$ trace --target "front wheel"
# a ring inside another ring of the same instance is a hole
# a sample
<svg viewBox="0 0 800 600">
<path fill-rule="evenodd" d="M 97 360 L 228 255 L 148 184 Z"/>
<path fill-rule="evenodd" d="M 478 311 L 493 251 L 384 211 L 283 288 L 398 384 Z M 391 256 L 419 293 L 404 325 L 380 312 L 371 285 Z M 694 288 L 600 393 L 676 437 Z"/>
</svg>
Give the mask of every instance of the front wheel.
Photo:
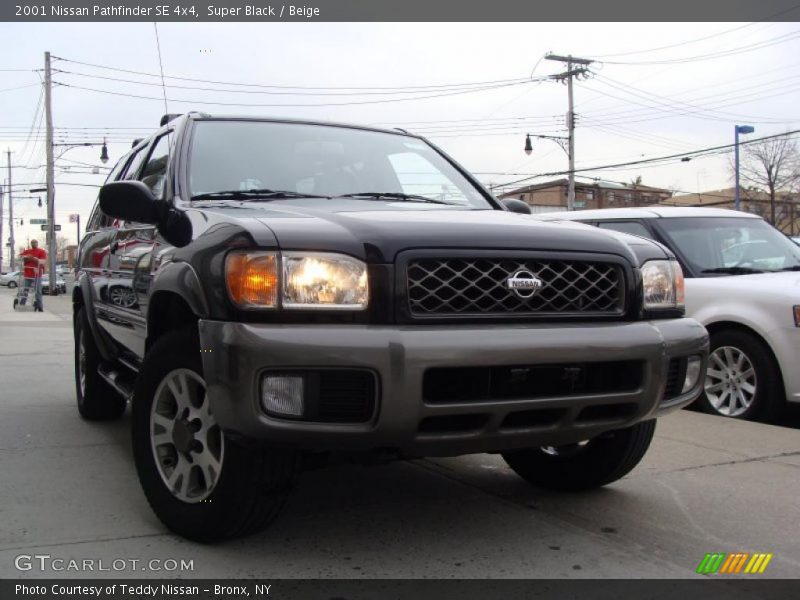
<svg viewBox="0 0 800 600">
<path fill-rule="evenodd" d="M 11 289 L 13 289 L 17 287 L 17 283 L 13 281 L 11 281 L 8 283 L 8 287 Z"/>
<path fill-rule="evenodd" d="M 248 534 L 266 527 L 277 515 L 284 504 L 298 466 L 298 455 L 293 451 L 260 447 L 247 447 L 225 435 L 215 420 L 206 391 L 196 332 L 186 330 L 167 333 L 156 342 L 145 358 L 134 395 L 132 411 L 132 441 L 137 472 L 146 497 L 157 516 L 169 529 L 189 539 L 201 542 L 212 542 Z"/>
<path fill-rule="evenodd" d="M 624 429 L 610 431 L 586 441 L 562 446 L 546 446 L 507 452 L 502 455 L 508 465 L 521 477 L 534 486 L 559 491 L 583 491 L 612 483 L 629 473 L 640 461 L 649 447 L 655 431 L 655 420 L 649 420 Z"/>
</svg>

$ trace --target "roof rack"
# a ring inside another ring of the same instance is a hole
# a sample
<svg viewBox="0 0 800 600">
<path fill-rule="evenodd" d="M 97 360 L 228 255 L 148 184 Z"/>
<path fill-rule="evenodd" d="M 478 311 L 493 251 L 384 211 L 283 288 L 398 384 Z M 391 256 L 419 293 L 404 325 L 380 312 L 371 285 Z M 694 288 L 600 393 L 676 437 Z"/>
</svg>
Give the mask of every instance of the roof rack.
<svg viewBox="0 0 800 600">
<path fill-rule="evenodd" d="M 163 115 L 160 121 L 160 126 L 163 126 L 178 117 L 182 115 L 178 113 L 169 113 L 164 115 Z"/>
</svg>

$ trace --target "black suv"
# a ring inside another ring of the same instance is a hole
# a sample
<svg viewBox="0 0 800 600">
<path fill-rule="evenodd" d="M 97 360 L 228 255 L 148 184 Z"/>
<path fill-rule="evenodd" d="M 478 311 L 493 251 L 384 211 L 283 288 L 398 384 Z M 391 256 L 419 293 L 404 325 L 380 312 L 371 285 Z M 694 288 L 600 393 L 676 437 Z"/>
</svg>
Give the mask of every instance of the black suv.
<svg viewBox="0 0 800 600">
<path fill-rule="evenodd" d="M 165 117 L 158 132 L 138 143 L 112 170 L 80 246 L 78 279 L 74 291 L 75 371 L 79 412 L 87 419 L 119 418 L 131 398 L 134 458 L 143 489 L 156 514 L 171 529 L 194 540 L 211 541 L 255 531 L 275 518 L 298 471 L 334 456 L 369 460 L 500 452 L 514 471 L 534 485 L 561 490 L 583 490 L 616 481 L 637 465 L 649 446 L 657 417 L 696 399 L 707 356 L 707 331 L 683 314 L 683 278 L 673 255 L 658 243 L 584 226 L 541 223 L 529 217 L 522 203 L 500 204 L 465 170 L 423 138 L 400 131 L 279 119 L 229 118 L 194 113 Z"/>
</svg>

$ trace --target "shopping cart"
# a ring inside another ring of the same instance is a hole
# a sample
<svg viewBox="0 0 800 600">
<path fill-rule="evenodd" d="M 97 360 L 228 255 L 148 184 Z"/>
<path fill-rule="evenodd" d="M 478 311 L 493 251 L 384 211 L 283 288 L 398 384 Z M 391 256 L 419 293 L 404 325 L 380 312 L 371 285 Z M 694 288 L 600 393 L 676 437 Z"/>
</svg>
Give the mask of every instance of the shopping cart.
<svg viewBox="0 0 800 600">
<path fill-rule="evenodd" d="M 41 275 L 38 268 L 34 271 L 37 275 L 33 277 L 25 277 L 25 269 L 20 270 L 17 289 L 13 304 L 14 310 L 24 310 L 43 311 L 37 299 L 41 291 Z"/>
</svg>

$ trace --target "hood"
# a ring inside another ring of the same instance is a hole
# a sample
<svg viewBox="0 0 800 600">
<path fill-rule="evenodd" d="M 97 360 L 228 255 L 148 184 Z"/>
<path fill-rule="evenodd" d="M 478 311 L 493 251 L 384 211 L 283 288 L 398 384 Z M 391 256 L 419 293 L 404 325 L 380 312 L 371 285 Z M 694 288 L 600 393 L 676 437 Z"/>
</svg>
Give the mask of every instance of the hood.
<svg viewBox="0 0 800 600">
<path fill-rule="evenodd" d="M 267 206 L 230 208 L 216 207 L 205 209 L 232 218 L 258 221 L 271 231 L 281 249 L 340 252 L 374 262 L 392 263 L 399 252 L 408 249 L 433 248 L 507 249 L 599 253 L 618 255 L 637 265 L 637 253 L 619 236 L 581 224 L 551 223 L 542 222 L 523 215 L 497 210 L 461 210 L 406 204 L 383 204 L 369 210 L 324 210 L 314 207 L 272 203 Z M 251 228 L 257 242 L 268 244 L 272 236 L 260 236 Z M 637 244 L 648 245 L 663 256 L 663 252 L 655 245 L 643 240 L 637 240 Z"/>
</svg>

